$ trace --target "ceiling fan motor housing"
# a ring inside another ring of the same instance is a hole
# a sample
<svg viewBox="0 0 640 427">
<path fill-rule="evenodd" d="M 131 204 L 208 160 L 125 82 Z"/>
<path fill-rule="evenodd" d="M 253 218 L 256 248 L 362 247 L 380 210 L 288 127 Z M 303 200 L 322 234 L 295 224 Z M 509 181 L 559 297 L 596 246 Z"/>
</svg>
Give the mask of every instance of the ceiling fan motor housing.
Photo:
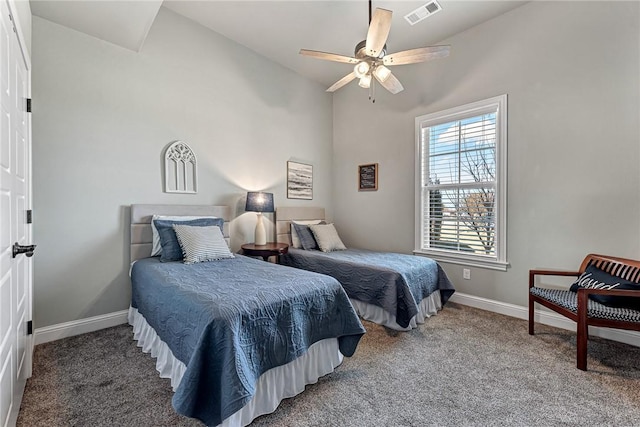
<svg viewBox="0 0 640 427">
<path fill-rule="evenodd" d="M 368 58 L 373 58 L 365 54 L 366 40 L 363 40 L 356 45 L 354 53 L 354 56 L 358 59 L 362 60 Z M 379 56 L 376 58 L 381 58 L 385 56 L 386 55 L 386 51 L 387 45 L 385 44 L 381 51 Z"/>
</svg>

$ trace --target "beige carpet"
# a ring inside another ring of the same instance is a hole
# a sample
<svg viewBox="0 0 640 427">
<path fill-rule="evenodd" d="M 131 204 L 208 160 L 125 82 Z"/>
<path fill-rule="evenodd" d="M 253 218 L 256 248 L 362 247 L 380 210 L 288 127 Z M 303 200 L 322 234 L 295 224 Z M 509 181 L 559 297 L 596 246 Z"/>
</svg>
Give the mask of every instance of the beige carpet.
<svg viewBox="0 0 640 427">
<path fill-rule="evenodd" d="M 284 401 L 274 413 L 255 419 L 254 426 L 524 426 L 591 425 L 640 426 L 640 348 L 600 339 L 589 342 L 589 372 L 575 369 L 575 333 L 539 325 L 535 337 L 528 336 L 526 321 L 450 303 L 443 311 L 412 332 L 398 333 L 368 322 L 363 323 L 368 331 L 353 357 L 298 396 Z M 172 410 L 170 381 L 158 377 L 153 359 L 135 346 L 129 325 L 117 327 L 36 346 L 33 377 L 28 381 L 17 426 L 199 426 L 200 422 L 179 416 Z"/>
</svg>

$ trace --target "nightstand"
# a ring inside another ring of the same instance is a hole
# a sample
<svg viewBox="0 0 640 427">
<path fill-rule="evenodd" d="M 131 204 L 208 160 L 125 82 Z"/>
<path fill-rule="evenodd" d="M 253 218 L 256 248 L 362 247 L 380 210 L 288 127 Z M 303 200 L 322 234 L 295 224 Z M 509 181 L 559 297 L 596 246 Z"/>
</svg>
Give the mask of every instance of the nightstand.
<svg viewBox="0 0 640 427">
<path fill-rule="evenodd" d="M 244 244 L 241 247 L 244 255 L 251 256 L 259 256 L 263 258 L 266 262 L 270 256 L 275 256 L 276 263 L 280 263 L 279 262 L 280 255 L 286 254 L 288 251 L 289 245 L 285 243 L 272 242 L 268 242 L 264 245 L 256 245 L 252 243 Z"/>
</svg>

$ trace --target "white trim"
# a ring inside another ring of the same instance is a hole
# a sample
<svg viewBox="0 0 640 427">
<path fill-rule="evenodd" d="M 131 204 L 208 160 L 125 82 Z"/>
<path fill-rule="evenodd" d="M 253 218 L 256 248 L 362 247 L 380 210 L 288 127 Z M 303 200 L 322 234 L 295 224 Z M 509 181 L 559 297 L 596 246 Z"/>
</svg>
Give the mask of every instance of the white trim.
<svg viewBox="0 0 640 427">
<path fill-rule="evenodd" d="M 521 319 L 528 320 L 528 308 L 516 305 L 488 299 L 471 295 L 456 292 L 450 297 L 449 301 Z M 608 328 L 602 328 L 591 326 L 589 328 L 589 336 L 594 336 L 612 340 L 640 347 L 640 332 Z M 576 323 L 554 312 L 536 309 L 534 316 L 535 322 L 555 327 L 576 332 Z"/>
<path fill-rule="evenodd" d="M 53 341 L 69 337 L 99 330 L 127 323 L 128 309 L 120 311 L 92 317 L 48 326 L 36 329 L 34 332 L 35 345 Z"/>
<path fill-rule="evenodd" d="M 462 254 L 453 254 L 449 255 L 445 252 L 431 251 L 424 251 L 414 250 L 413 254 L 417 256 L 424 256 L 441 262 L 461 265 L 473 267 L 484 268 L 501 271 L 506 271 L 509 264 L 505 262 L 498 261 L 492 258 L 483 259 L 479 256 L 466 256 Z"/>
<path fill-rule="evenodd" d="M 505 271 L 508 265 L 507 258 L 507 177 L 508 158 L 507 153 L 508 138 L 507 129 L 507 93 L 498 96 L 437 112 L 415 117 L 415 179 L 414 184 L 415 190 L 414 201 L 415 217 L 414 242 L 415 254 L 427 254 L 432 258 L 447 262 Z M 488 113 L 496 113 L 496 168 L 495 187 L 496 195 L 495 256 L 489 259 L 485 256 L 477 256 L 453 252 L 440 256 L 438 251 L 432 251 L 428 248 L 423 248 L 424 216 L 422 210 L 423 206 L 422 157 L 423 157 L 421 131 L 424 127 L 481 115 Z"/>
<path fill-rule="evenodd" d="M 27 69 L 30 75 L 31 69 L 31 60 L 29 52 L 25 45 L 25 38 L 20 19 L 18 19 L 17 7 L 15 3 L 20 0 L 5 0 L 9 8 L 9 12 L 11 15 L 13 24 L 14 24 L 18 37 L 18 41 L 22 57 L 25 62 Z"/>
</svg>

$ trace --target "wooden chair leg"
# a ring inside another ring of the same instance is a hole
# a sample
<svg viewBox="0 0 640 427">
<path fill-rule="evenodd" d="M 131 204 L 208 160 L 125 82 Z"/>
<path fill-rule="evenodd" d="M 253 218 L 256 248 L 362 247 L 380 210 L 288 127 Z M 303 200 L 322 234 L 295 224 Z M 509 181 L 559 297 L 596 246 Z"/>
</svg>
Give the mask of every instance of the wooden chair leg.
<svg viewBox="0 0 640 427">
<path fill-rule="evenodd" d="M 534 302 L 533 297 L 531 293 L 531 288 L 534 287 L 535 281 L 535 271 L 530 269 L 529 274 L 529 282 L 528 286 L 529 288 L 528 297 L 529 303 L 528 307 L 529 311 L 529 323 L 528 327 L 529 331 L 529 335 L 534 335 Z"/>
<path fill-rule="evenodd" d="M 529 335 L 534 335 L 534 304 L 535 304 L 531 295 L 530 293 L 529 298 L 529 319 L 528 323 Z"/>
<path fill-rule="evenodd" d="M 578 317 L 577 328 L 577 368 L 584 371 L 587 371 L 587 358 L 588 336 L 587 310 L 588 302 L 588 296 L 586 292 L 578 292 L 578 308 L 577 313 Z"/>
</svg>

